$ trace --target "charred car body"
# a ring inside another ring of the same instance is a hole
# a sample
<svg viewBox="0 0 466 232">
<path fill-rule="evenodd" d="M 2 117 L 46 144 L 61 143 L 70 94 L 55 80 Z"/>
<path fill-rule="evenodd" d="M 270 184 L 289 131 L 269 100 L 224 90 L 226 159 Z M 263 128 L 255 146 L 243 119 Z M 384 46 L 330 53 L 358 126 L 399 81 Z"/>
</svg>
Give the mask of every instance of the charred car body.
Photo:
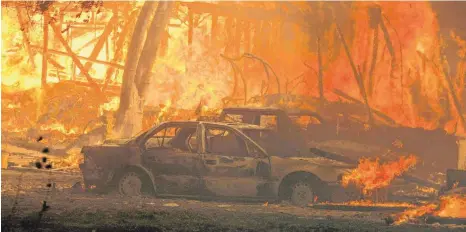
<svg viewBox="0 0 466 232">
<path fill-rule="evenodd" d="M 98 189 L 109 191 L 116 190 L 124 195 L 157 194 L 223 197 L 232 197 L 291 200 L 292 204 L 303 205 L 319 200 L 331 200 L 337 189 L 343 191 L 338 183 L 343 174 L 349 171 L 351 166 L 340 162 L 320 157 L 282 157 L 271 155 L 262 144 L 267 144 L 267 137 L 274 131 L 255 125 L 240 123 L 224 123 L 193 121 L 182 121 L 178 122 L 167 122 L 153 128 L 128 141 L 83 148 L 84 161 L 80 166 L 86 187 L 94 186 Z"/>
</svg>

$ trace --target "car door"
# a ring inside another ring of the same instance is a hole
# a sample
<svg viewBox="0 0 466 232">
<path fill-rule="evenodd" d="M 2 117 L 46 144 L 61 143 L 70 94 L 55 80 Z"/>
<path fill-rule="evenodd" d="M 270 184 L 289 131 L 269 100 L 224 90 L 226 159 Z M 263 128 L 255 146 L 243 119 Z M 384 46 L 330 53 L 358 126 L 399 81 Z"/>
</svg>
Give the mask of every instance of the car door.
<svg viewBox="0 0 466 232">
<path fill-rule="evenodd" d="M 199 192 L 201 159 L 198 153 L 197 140 L 197 130 L 196 125 L 191 124 L 187 125 L 179 124 L 165 124 L 148 136 L 144 142 L 144 149 L 142 157 L 144 166 L 150 168 L 156 180 L 157 190 L 159 194 L 195 194 Z"/>
<path fill-rule="evenodd" d="M 216 196 L 245 197 L 250 197 L 265 196 L 269 191 L 265 190 L 268 180 L 270 172 L 270 163 L 268 158 L 264 151 L 242 133 L 227 126 L 215 124 L 203 124 L 202 129 L 202 149 L 201 153 L 202 159 L 205 169 L 203 173 L 203 186 L 207 192 Z"/>
</svg>

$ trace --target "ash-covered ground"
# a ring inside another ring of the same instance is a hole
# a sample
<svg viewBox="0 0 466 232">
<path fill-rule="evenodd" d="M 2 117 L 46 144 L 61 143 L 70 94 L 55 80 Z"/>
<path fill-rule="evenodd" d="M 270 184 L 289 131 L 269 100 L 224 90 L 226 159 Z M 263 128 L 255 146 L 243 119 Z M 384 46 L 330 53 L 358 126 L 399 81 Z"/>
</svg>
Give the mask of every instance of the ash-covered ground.
<svg viewBox="0 0 466 232">
<path fill-rule="evenodd" d="M 81 180 L 81 174 L 77 172 L 68 172 L 49 170 L 21 169 L 2 170 L 2 227 L 8 225 L 15 231 L 173 231 L 464 231 L 466 227 L 447 225 L 405 224 L 397 226 L 388 226 L 384 219 L 395 212 L 388 210 L 367 211 L 363 212 L 315 209 L 308 207 L 303 208 L 292 206 L 284 202 L 280 203 L 250 202 L 233 202 L 203 201 L 174 198 L 158 199 L 154 197 L 134 198 L 125 198 L 116 194 L 102 195 L 73 191 L 72 185 Z M 44 199 L 49 208 L 41 213 Z M 47 187 L 47 183 L 52 183 L 52 187 Z"/>
</svg>

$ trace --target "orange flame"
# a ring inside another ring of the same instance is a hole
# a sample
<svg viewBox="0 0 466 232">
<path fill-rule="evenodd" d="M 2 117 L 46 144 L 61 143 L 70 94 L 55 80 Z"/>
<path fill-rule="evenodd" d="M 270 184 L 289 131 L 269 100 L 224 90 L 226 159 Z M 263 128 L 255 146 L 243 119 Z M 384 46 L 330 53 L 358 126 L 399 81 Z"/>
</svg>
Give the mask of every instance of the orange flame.
<svg viewBox="0 0 466 232">
<path fill-rule="evenodd" d="M 399 224 L 407 222 L 411 219 L 417 218 L 429 214 L 442 217 L 461 218 L 466 218 L 466 195 L 450 195 L 448 196 L 444 196 L 440 198 L 440 204 L 430 203 L 419 207 L 414 209 L 410 209 L 405 211 L 399 215 L 398 215 L 396 220 L 394 224 Z"/>
<path fill-rule="evenodd" d="M 47 125 L 43 125 L 39 128 L 42 130 L 57 131 L 58 131 L 64 134 L 76 134 L 78 130 L 79 129 L 74 128 L 68 129 L 66 129 L 64 125 L 60 123 L 55 123 L 53 124 Z"/>
<path fill-rule="evenodd" d="M 391 162 L 384 164 L 380 164 L 378 157 L 376 160 L 372 161 L 366 158 L 362 158 L 359 163 L 358 167 L 351 172 L 343 176 L 342 181 L 342 185 L 346 187 L 351 183 L 354 183 L 362 187 L 364 194 L 368 194 L 370 191 L 388 186 L 395 177 L 400 176 L 404 172 L 415 165 L 417 161 L 416 156 L 411 155 L 407 157 L 402 157 L 397 161 Z"/>
<path fill-rule="evenodd" d="M 427 204 L 414 209 L 411 209 L 404 211 L 401 215 L 397 217 L 397 219 L 394 224 L 401 224 L 407 222 L 411 219 L 422 216 L 426 214 L 431 213 L 437 208 L 437 205 L 432 203 L 428 204 Z"/>
<path fill-rule="evenodd" d="M 352 201 L 341 203 L 339 203 L 325 202 L 321 204 L 329 205 L 333 205 L 352 206 L 368 206 L 387 207 L 398 207 L 413 208 L 417 207 L 415 205 L 405 202 L 385 202 L 381 203 L 377 202 L 378 203 L 368 200 L 361 200 L 357 201 Z"/>
<path fill-rule="evenodd" d="M 434 214 L 441 217 L 443 217 L 466 218 L 466 196 L 458 195 L 453 195 L 449 196 L 446 196 L 441 198 L 440 209 Z"/>
</svg>

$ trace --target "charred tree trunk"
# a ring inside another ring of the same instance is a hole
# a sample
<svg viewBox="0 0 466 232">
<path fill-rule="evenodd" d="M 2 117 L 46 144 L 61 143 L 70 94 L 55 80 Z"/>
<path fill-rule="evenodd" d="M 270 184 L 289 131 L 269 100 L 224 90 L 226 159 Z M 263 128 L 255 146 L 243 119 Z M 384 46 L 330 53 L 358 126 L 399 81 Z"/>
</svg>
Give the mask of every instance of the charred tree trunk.
<svg viewBox="0 0 466 232">
<path fill-rule="evenodd" d="M 165 30 L 168 24 L 170 14 L 172 9 L 175 3 L 171 1 L 164 1 L 160 2 L 153 20 L 149 29 L 148 36 L 152 39 L 146 40 L 138 63 L 135 82 L 138 90 L 139 96 L 142 100 L 146 97 L 147 88 L 150 83 L 151 72 L 155 64 L 156 57 L 158 48 L 162 38 L 164 36 Z"/>
<path fill-rule="evenodd" d="M 120 103 L 119 108 L 116 114 L 115 131 L 118 134 L 122 137 L 130 137 L 134 132 L 132 121 L 134 123 L 133 115 L 135 114 L 136 104 L 140 104 L 137 101 L 137 91 L 135 83 L 136 71 L 139 59 L 138 59 L 143 47 L 146 37 L 146 32 L 149 26 L 150 19 L 151 19 L 157 5 L 157 3 L 152 1 L 146 1 L 143 6 L 136 23 L 131 42 L 129 47 L 125 65 L 125 70 L 123 74 L 123 80 L 120 97 Z"/>
</svg>

